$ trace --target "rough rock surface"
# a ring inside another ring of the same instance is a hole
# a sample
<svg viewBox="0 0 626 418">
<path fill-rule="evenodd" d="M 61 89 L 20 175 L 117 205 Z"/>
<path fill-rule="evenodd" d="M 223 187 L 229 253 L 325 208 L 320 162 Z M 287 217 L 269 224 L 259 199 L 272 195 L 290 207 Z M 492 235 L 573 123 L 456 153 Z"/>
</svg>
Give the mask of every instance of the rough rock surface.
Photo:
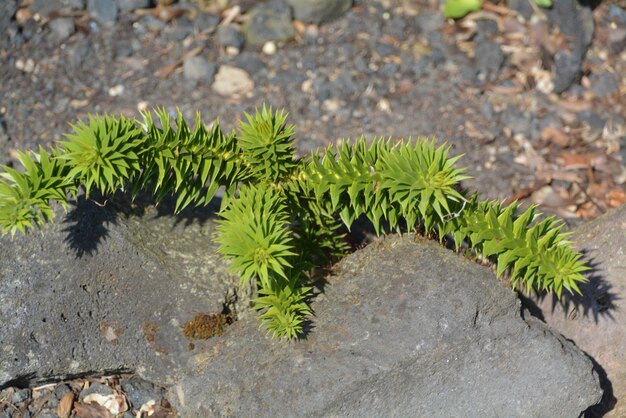
<svg viewBox="0 0 626 418">
<path fill-rule="evenodd" d="M 606 416 L 617 417 L 626 417 L 626 204 L 591 222 L 585 224 L 575 230 L 572 239 L 588 256 L 594 268 L 589 276 L 590 282 L 581 288 L 585 297 L 572 299 L 564 306 L 557 304 L 550 298 L 546 298 L 539 302 L 539 306 L 547 323 L 562 332 L 564 336 L 575 341 L 578 346 L 597 361 L 605 371 L 612 386 L 613 395 L 617 401 L 615 409 Z M 609 395 L 605 407 L 609 407 L 616 401 Z"/>
<path fill-rule="evenodd" d="M 143 216 L 113 216 L 111 212 L 92 203 L 83 203 L 80 210 L 70 212 L 64 221 L 62 210 L 55 222 L 44 227 L 42 233 L 33 233 L 25 237 L 5 238 L 0 239 L 0 348 L 0 388 L 9 385 L 34 385 L 46 381 L 93 373 L 136 371 L 145 378 L 163 384 L 173 382 L 190 355 L 189 344 L 180 327 L 199 313 L 221 312 L 229 290 L 238 287 L 238 279 L 226 273 L 223 264 L 216 264 L 216 248 L 212 241 L 213 224 L 207 221 L 207 211 L 191 212 L 185 217 L 161 216 L 153 209 Z"/>
<path fill-rule="evenodd" d="M 338 273 L 331 278 L 314 302 L 315 316 L 313 329 L 306 339 L 287 344 L 265 337 L 254 320 L 239 321 L 214 343 L 213 349 L 196 355 L 190 365 L 194 370 L 173 389 L 170 399 L 178 400 L 177 410 L 183 415 L 224 416 L 380 416 L 430 416 L 531 417 L 535 416 L 574 417 L 600 400 L 602 393 L 591 361 L 575 346 L 534 318 L 521 319 L 518 298 L 513 292 L 497 282 L 490 271 L 458 256 L 431 241 L 414 242 L 411 238 L 392 236 L 347 257 L 338 265 Z"/>
</svg>

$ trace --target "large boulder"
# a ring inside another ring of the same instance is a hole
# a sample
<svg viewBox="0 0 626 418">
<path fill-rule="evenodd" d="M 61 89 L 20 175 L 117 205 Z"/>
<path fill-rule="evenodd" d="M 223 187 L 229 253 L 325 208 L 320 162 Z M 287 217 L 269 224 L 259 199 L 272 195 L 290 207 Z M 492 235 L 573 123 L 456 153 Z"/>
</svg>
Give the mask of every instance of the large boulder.
<svg viewBox="0 0 626 418">
<path fill-rule="evenodd" d="M 602 407 L 598 409 L 598 416 L 612 408 L 606 417 L 626 417 L 626 204 L 600 217 L 579 227 L 572 235 L 572 240 L 586 255 L 594 268 L 589 275 L 589 283 L 580 287 L 585 297 L 573 297 L 568 299 L 565 304 L 559 303 L 548 297 L 535 299 L 546 322 L 575 342 L 581 349 L 594 358 L 605 371 L 613 393 L 605 397 Z"/>
<path fill-rule="evenodd" d="M 193 352 L 181 327 L 200 314 L 220 314 L 238 285 L 238 278 L 226 273 L 224 264 L 218 256 L 212 239 L 214 224 L 208 220 L 210 210 L 189 212 L 183 217 L 162 216 L 153 208 L 141 216 L 117 214 L 90 201 L 83 201 L 65 217 L 60 210 L 55 222 L 44 226 L 41 232 L 11 239 L 7 236 L 0 240 L 0 345 L 0 388 L 10 385 L 25 386 L 83 375 L 135 371 L 148 380 L 163 384 L 175 383 Z"/>
<path fill-rule="evenodd" d="M 459 256 L 434 242 L 391 236 L 349 256 L 341 262 L 313 304 L 316 314 L 311 332 L 304 339 L 288 343 L 272 340 L 258 329 L 258 323 L 250 319 L 238 322 L 216 340 L 212 350 L 197 353 L 191 362 L 189 374 L 171 389 L 171 396 L 182 416 L 370 416 L 575 417 L 600 400 L 602 393 L 592 362 L 573 344 L 533 317 L 521 318 L 517 295 L 497 281 L 491 271 Z"/>
<path fill-rule="evenodd" d="M 239 294 L 239 302 L 232 300 L 239 279 L 226 273 L 213 242 L 214 224 L 210 208 L 172 217 L 167 210 L 107 203 L 106 208 L 84 200 L 78 209 L 26 237 L 0 239 L 0 347 L 0 386 L 25 386 L 86 375 L 128 371 L 169 388 L 169 398 L 182 416 L 288 416 L 297 415 L 366 416 L 532 416 L 573 417 L 600 401 L 602 394 L 592 362 L 573 344 L 533 317 L 521 318 L 517 295 L 496 280 L 492 272 L 428 240 L 394 236 L 378 241 L 342 261 L 312 303 L 316 313 L 303 340 L 289 342 L 273 340 L 265 335 L 254 315 L 245 315 L 249 296 Z M 239 321 L 227 327 L 223 312 L 224 304 L 239 313 Z M 217 336 L 207 339 L 193 338 L 213 333 Z"/>
</svg>

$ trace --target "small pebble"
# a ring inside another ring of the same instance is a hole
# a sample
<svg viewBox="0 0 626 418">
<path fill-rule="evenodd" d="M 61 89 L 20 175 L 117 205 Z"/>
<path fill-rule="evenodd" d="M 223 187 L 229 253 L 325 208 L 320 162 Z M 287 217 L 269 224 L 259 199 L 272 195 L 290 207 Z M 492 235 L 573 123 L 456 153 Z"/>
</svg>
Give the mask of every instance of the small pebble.
<svg viewBox="0 0 626 418">
<path fill-rule="evenodd" d="M 216 70 L 216 63 L 210 63 L 205 59 L 199 56 L 194 56 L 186 58 L 183 63 L 183 73 L 185 78 L 191 80 L 211 80 Z"/>
<path fill-rule="evenodd" d="M 16 60 L 15 66 L 17 69 L 26 73 L 30 73 L 34 71 L 35 67 L 34 59 L 28 58 L 25 62 L 21 59 Z"/>
<path fill-rule="evenodd" d="M 112 87 L 108 90 L 108 92 L 109 96 L 114 97 L 121 96 L 124 92 L 124 86 L 120 84 L 117 85 Z"/>
<path fill-rule="evenodd" d="M 15 15 L 15 19 L 18 24 L 20 24 L 20 25 L 33 18 L 33 13 L 30 9 L 26 8 L 20 8 L 22 9 L 18 9 Z"/>
<path fill-rule="evenodd" d="M 277 49 L 276 44 L 270 40 L 263 45 L 262 50 L 266 55 L 272 55 L 276 53 Z"/>
<path fill-rule="evenodd" d="M 230 96 L 250 93 L 254 88 L 254 83 L 247 72 L 240 68 L 227 65 L 222 65 L 216 75 L 215 80 L 212 86 L 212 89 L 222 96 Z"/>
<path fill-rule="evenodd" d="M 137 110 L 140 112 L 142 112 L 148 109 L 149 103 L 146 101 L 141 101 L 137 103 Z"/>
</svg>

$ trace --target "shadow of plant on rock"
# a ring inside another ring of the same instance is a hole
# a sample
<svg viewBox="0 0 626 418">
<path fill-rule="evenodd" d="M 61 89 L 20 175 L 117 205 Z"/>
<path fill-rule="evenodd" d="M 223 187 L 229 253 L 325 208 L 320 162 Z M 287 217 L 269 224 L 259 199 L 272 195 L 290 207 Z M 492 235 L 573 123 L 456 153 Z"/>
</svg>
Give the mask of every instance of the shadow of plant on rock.
<svg viewBox="0 0 626 418">
<path fill-rule="evenodd" d="M 63 230 L 67 235 L 64 240 L 79 259 L 86 255 L 94 255 L 109 236 L 109 225 L 119 225 L 120 218 L 127 219 L 132 216 L 140 217 L 145 216 L 149 208 L 156 208 L 156 217 L 164 217 L 168 216 L 176 218 L 173 227 L 175 227 L 182 223 L 186 226 L 196 223 L 203 225 L 211 219 L 217 218 L 221 200 L 217 198 L 207 206 L 189 207 L 177 214 L 174 213 L 175 202 L 173 198 L 165 198 L 157 206 L 154 198 L 146 194 L 139 195 L 133 200 L 128 193 L 118 192 L 106 198 L 99 194 L 92 192 L 90 199 L 81 194 L 77 200 L 70 202 L 71 207 L 62 221 L 66 226 Z"/>
<path fill-rule="evenodd" d="M 79 196 L 77 200 L 69 203 L 72 207 L 65 216 L 63 222 L 66 226 L 63 230 L 67 235 L 64 241 L 74 251 L 77 258 L 81 258 L 85 255 L 93 255 L 97 252 L 99 245 L 105 241 L 108 236 L 108 225 L 118 223 L 115 213 L 106 207 L 106 203 L 102 204 L 93 199 L 87 199 L 83 196 Z"/>
<path fill-rule="evenodd" d="M 585 317 L 592 317 L 596 325 L 600 318 L 606 318 L 614 320 L 613 313 L 617 307 L 617 302 L 622 299 L 613 289 L 613 285 L 606 281 L 603 271 L 599 263 L 594 260 L 590 255 L 588 250 L 583 250 L 582 252 L 590 269 L 585 275 L 589 281 L 579 286 L 582 292 L 582 295 L 564 292 L 560 301 L 554 294 L 542 293 L 534 293 L 533 297 L 529 298 L 520 294 L 522 302 L 532 315 L 546 322 L 538 305 L 544 304 L 545 300 L 551 301 L 551 312 L 553 316 L 557 309 L 561 309 L 565 319 L 574 320 L 579 314 Z"/>
</svg>

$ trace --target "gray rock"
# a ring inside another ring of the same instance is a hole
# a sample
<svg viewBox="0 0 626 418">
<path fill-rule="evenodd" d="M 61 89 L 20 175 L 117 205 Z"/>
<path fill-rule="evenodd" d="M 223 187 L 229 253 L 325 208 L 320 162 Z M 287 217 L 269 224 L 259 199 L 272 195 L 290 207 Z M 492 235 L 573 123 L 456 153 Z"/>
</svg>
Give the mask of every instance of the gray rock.
<svg viewBox="0 0 626 418">
<path fill-rule="evenodd" d="M 325 22 L 338 18 L 350 8 L 352 4 L 352 0 L 287 0 L 288 4 L 292 7 L 293 13 L 295 18 L 303 22 L 319 24 Z"/>
<path fill-rule="evenodd" d="M 104 396 L 110 395 L 114 393 L 112 388 L 99 382 L 92 382 L 88 388 L 82 390 L 79 395 L 79 401 L 83 401 L 86 396 L 93 394 L 100 394 Z"/>
<path fill-rule="evenodd" d="M 532 113 L 527 111 L 523 111 L 516 106 L 511 104 L 509 104 L 499 115 L 499 120 L 502 127 L 509 127 L 514 133 L 522 135 L 530 139 L 532 126 L 534 121 L 534 117 Z"/>
<path fill-rule="evenodd" d="M 606 119 L 603 118 L 594 111 L 592 110 L 584 110 L 578 113 L 578 121 L 588 124 L 591 128 L 595 130 L 599 130 L 603 129 L 606 123 Z"/>
<path fill-rule="evenodd" d="M 187 17 L 183 16 L 177 20 L 175 25 L 166 25 L 162 35 L 167 41 L 174 42 L 178 42 L 182 41 L 189 36 L 193 35 L 194 31 L 193 26 L 191 22 Z"/>
<path fill-rule="evenodd" d="M 492 41 L 485 41 L 477 44 L 475 51 L 475 58 L 476 64 L 481 72 L 484 74 L 485 79 L 490 80 L 494 80 L 496 77 L 505 60 L 505 56 L 499 43 Z"/>
<path fill-rule="evenodd" d="M 6 121 L 4 116 L 0 114 L 0 149 L 8 149 L 11 145 L 11 138 L 8 132 Z M 11 157 L 6 153 L 2 153 L 0 156 L 0 163 L 5 165 L 10 163 Z"/>
<path fill-rule="evenodd" d="M 158 404 L 164 393 L 164 389 L 155 386 L 151 383 L 142 379 L 135 377 L 128 379 L 124 379 L 120 381 L 121 387 L 125 392 L 134 409 L 138 409 L 147 402 L 154 399 Z"/>
<path fill-rule="evenodd" d="M 561 0 L 553 2 L 553 8 L 547 9 L 543 9 L 552 23 L 559 28 L 560 32 L 571 37 L 574 41 L 574 50 L 582 57 L 583 57 L 593 38 L 594 28 L 594 24 L 592 12 L 588 2 L 575 0 Z"/>
<path fill-rule="evenodd" d="M 28 388 L 24 388 L 26 389 L 17 389 L 15 393 L 13 395 L 10 401 L 14 404 L 18 404 L 30 398 L 32 394 L 32 390 Z"/>
<path fill-rule="evenodd" d="M 217 31 L 217 37 L 220 44 L 225 47 L 233 47 L 239 50 L 241 50 L 245 42 L 245 38 L 243 34 L 240 29 L 232 25 L 220 27 Z"/>
<path fill-rule="evenodd" d="M 49 30 L 50 28 L 52 38 L 56 41 L 61 42 L 68 38 L 73 34 L 75 30 L 75 26 L 74 19 L 70 17 L 66 17 L 64 18 L 59 18 L 51 20 L 48 24 Z"/>
<path fill-rule="evenodd" d="M 498 24 L 493 20 L 478 20 L 476 23 L 476 30 L 477 32 L 474 38 L 475 42 L 479 43 L 487 41 L 491 39 L 499 33 Z"/>
<path fill-rule="evenodd" d="M 189 80 L 201 80 L 208 81 L 212 80 L 217 68 L 217 64 L 209 62 L 205 59 L 199 56 L 194 56 L 185 58 L 183 64 L 183 73 L 185 78 Z"/>
<path fill-rule="evenodd" d="M 591 85 L 592 85 L 591 89 L 598 97 L 603 98 L 610 96 L 614 94 L 618 94 L 620 85 L 618 80 L 614 74 L 607 71 L 604 71 L 599 73 L 595 73 L 590 76 Z"/>
<path fill-rule="evenodd" d="M 571 239 L 587 256 L 594 268 L 587 276 L 589 283 L 580 287 L 585 297 L 569 297 L 564 305 L 557 303 L 550 297 L 535 299 L 546 322 L 572 340 L 604 369 L 612 387 L 612 393 L 606 393 L 602 404 L 598 408 L 596 416 L 601 416 L 613 407 L 610 417 L 626 417 L 626 326 L 626 276 L 624 272 L 626 265 L 626 204 L 600 217 L 575 229 Z"/>
<path fill-rule="evenodd" d="M 258 323 L 249 319 L 237 322 L 212 350 L 197 354 L 189 364 L 190 370 L 172 390 L 170 398 L 182 416 L 196 416 L 410 416 L 533 417 L 537 416 L 574 417 L 600 400 L 602 393 L 591 361 L 573 344 L 534 318 L 521 319 L 517 295 L 497 281 L 491 271 L 459 256 L 432 241 L 393 236 L 377 242 L 347 257 L 337 266 L 336 273 L 312 303 L 316 314 L 311 333 L 305 338 L 288 344 L 271 339 L 258 330 Z"/>
<path fill-rule="evenodd" d="M 435 32 L 442 28 L 445 23 L 445 17 L 440 11 L 436 11 L 424 10 L 416 16 L 415 20 L 417 27 L 419 31 L 425 34 Z"/>
<path fill-rule="evenodd" d="M 609 5 L 609 9 L 606 17 L 610 22 L 614 22 L 618 25 L 626 25 L 626 9 L 617 5 L 613 3 Z"/>
<path fill-rule="evenodd" d="M 553 2 L 553 8 L 544 10 L 552 24 L 557 27 L 561 33 L 572 39 L 571 51 L 560 51 L 555 54 L 555 69 L 554 92 L 559 93 L 564 92 L 574 83 L 579 81 L 582 71 L 582 63 L 588 48 L 592 40 L 595 27 L 592 12 L 587 2 L 580 2 L 576 0 L 560 0 Z"/>
<path fill-rule="evenodd" d="M 244 51 L 233 58 L 231 62 L 230 62 L 233 66 L 238 67 L 244 70 L 250 74 L 258 74 L 265 71 L 266 65 L 261 59 L 259 59 L 257 54 L 248 51 Z"/>
<path fill-rule="evenodd" d="M 160 207 L 160 213 L 149 205 L 143 217 L 114 215 L 109 209 L 83 202 L 65 218 L 59 209 L 55 223 L 46 225 L 41 232 L 11 240 L 7 235 L 0 240 L 0 320 L 0 346 L 4 348 L 0 361 L 0 387 L 17 380 L 26 385 L 35 385 L 55 379 L 63 380 L 79 374 L 136 371 L 145 379 L 162 384 L 173 383 L 193 353 L 180 327 L 200 313 L 221 312 L 227 296 L 232 296 L 233 289 L 239 289 L 238 278 L 228 274 L 212 240 L 214 225 L 210 222 L 211 208 L 189 211 L 179 217 L 158 216 L 168 212 L 167 205 Z M 238 305 L 232 307 L 244 317 L 246 302 L 240 291 Z M 193 344 L 201 352 L 209 341 L 197 340 Z M 130 205 L 125 203 L 116 210 L 129 210 Z M 116 206 L 110 200 L 106 207 Z"/>
<path fill-rule="evenodd" d="M 581 67 L 582 61 L 580 55 L 569 51 L 558 51 L 555 55 L 554 63 L 555 67 L 554 86 L 553 91 L 556 93 L 561 93 L 567 90 L 572 84 L 576 83 L 580 80 L 582 73 Z"/>
<path fill-rule="evenodd" d="M 203 13 L 198 13 L 193 22 L 194 29 L 200 32 L 213 32 L 217 27 L 219 23 L 219 17 L 207 13 L 201 12 Z"/>
<path fill-rule="evenodd" d="M 56 386 L 54 391 L 53 393 L 53 397 L 49 398 L 46 404 L 47 407 L 56 408 L 61 400 L 65 394 L 71 391 L 69 387 L 65 384 L 61 383 Z"/>
<path fill-rule="evenodd" d="M 270 0 L 269 2 L 257 4 L 249 11 L 249 18 L 242 28 L 247 42 L 252 45 L 262 45 L 269 41 L 283 41 L 292 38 L 295 34 L 295 29 L 292 23 L 291 11 L 288 5 L 282 0 Z"/>
<path fill-rule="evenodd" d="M 151 0 L 117 0 L 118 7 L 121 12 L 125 12 L 132 11 L 138 9 L 147 8 L 151 6 Z"/>
<path fill-rule="evenodd" d="M 87 0 L 87 9 L 94 20 L 100 23 L 105 24 L 110 24 L 115 22 L 117 18 L 118 10 L 118 6 L 116 0 Z"/>
</svg>

